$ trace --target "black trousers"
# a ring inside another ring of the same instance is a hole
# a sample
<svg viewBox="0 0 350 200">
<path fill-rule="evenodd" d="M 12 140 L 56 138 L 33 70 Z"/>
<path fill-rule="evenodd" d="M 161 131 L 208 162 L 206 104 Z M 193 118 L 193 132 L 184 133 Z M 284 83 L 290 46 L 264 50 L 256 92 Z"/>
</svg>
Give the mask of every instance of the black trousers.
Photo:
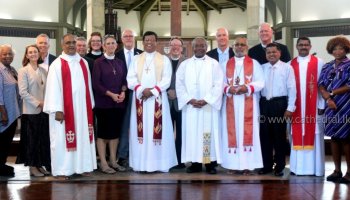
<svg viewBox="0 0 350 200">
<path fill-rule="evenodd" d="M 260 100 L 260 138 L 264 169 L 268 171 L 272 170 L 274 162 L 276 163 L 275 170 L 280 171 L 284 169 L 286 164 L 285 160 L 287 147 L 286 130 L 286 121 L 284 118 L 284 114 L 286 110 L 288 105 L 288 101 L 287 97 L 278 97 L 267 100 L 264 96 Z"/>
<path fill-rule="evenodd" d="M 17 125 L 17 120 L 15 120 L 4 132 L 0 133 L 0 167 L 6 164 L 7 158 L 9 154 L 11 145 L 14 137 Z"/>
<path fill-rule="evenodd" d="M 181 155 L 182 137 L 182 128 L 181 130 L 182 122 L 182 115 L 181 111 L 176 111 L 173 105 L 172 107 L 171 105 L 170 109 L 173 126 L 177 127 L 176 128 L 176 135 L 175 144 L 176 152 L 178 163 L 179 165 L 181 162 Z"/>
</svg>

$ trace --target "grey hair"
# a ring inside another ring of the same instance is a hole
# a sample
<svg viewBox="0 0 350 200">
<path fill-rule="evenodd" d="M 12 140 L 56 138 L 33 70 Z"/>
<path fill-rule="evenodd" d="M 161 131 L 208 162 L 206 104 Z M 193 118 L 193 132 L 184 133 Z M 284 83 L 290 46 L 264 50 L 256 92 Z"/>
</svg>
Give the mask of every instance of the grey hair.
<svg viewBox="0 0 350 200">
<path fill-rule="evenodd" d="M 38 42 L 38 38 L 43 37 L 45 37 L 47 40 L 49 44 L 50 37 L 49 39 L 49 36 L 47 34 L 43 33 L 39 34 L 36 38 L 36 44 Z"/>
<path fill-rule="evenodd" d="M 75 40 L 78 41 L 82 41 L 87 42 L 87 39 L 86 38 L 81 36 L 82 37 L 76 37 Z"/>
<path fill-rule="evenodd" d="M 65 43 L 64 42 L 64 38 L 68 36 L 73 36 L 74 40 L 76 40 L 76 35 L 75 35 L 71 33 L 67 33 L 63 35 L 61 39 L 61 44 Z"/>
<path fill-rule="evenodd" d="M 4 45 L 0 45 L 0 53 L 2 53 L 2 50 L 7 47 L 8 48 L 10 48 L 13 55 L 15 55 L 15 52 L 13 48 L 12 49 L 12 45 L 8 44 L 2 44 Z"/>
<path fill-rule="evenodd" d="M 203 37 L 197 37 L 193 39 L 192 42 L 192 48 L 194 48 L 196 40 L 204 40 L 206 45 L 206 49 L 208 47 L 208 43 L 206 39 Z"/>
<path fill-rule="evenodd" d="M 229 35 L 228 30 L 226 28 L 223 27 L 219 28 L 218 28 L 216 32 L 216 37 L 219 30 L 220 29 L 224 29 L 225 32 L 228 37 Z"/>
<path fill-rule="evenodd" d="M 129 29 L 125 29 L 122 33 L 122 36 L 124 36 L 125 32 L 129 31 L 133 33 L 132 34 L 134 37 L 135 35 L 134 31 L 133 31 Z"/>
<path fill-rule="evenodd" d="M 271 30 L 273 30 L 271 25 L 269 23 L 265 22 L 263 23 L 261 23 L 258 30 L 260 32 L 262 26 L 264 25 L 268 25 Z"/>
</svg>

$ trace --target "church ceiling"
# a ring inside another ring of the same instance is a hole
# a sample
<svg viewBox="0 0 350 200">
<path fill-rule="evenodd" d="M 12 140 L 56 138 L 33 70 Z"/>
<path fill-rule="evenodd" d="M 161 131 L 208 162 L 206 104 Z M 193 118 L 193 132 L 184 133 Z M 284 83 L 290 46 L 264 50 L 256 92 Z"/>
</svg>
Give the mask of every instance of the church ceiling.
<svg viewBox="0 0 350 200">
<path fill-rule="evenodd" d="M 153 5 L 149 8 L 151 12 L 152 11 L 159 12 L 166 11 L 170 11 L 171 0 L 105 0 L 106 8 L 111 7 L 109 8 L 116 9 L 121 9 L 126 10 L 127 13 L 131 11 L 140 11 L 145 7 L 150 7 L 148 5 Z M 196 11 L 200 8 L 208 10 L 213 10 L 217 11 L 221 13 L 221 9 L 235 8 L 239 8 L 243 11 L 246 10 L 247 4 L 247 0 L 182 0 L 181 5 L 182 3 L 182 10 L 187 12 L 192 11 Z"/>
</svg>

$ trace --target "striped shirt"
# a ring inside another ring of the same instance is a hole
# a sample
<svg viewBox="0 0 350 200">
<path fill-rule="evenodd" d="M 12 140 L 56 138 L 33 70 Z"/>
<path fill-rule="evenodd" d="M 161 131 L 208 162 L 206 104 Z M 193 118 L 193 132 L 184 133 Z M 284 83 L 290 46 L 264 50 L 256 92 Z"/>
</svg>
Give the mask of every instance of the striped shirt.
<svg viewBox="0 0 350 200">
<path fill-rule="evenodd" d="M 0 105 L 4 105 L 7 113 L 8 118 L 8 122 L 5 126 L 0 123 L 0 133 L 1 133 L 9 127 L 20 115 L 20 98 L 18 92 L 18 86 L 17 81 L 15 77 L 17 77 L 17 73 L 15 69 L 11 66 L 10 68 L 6 67 L 0 62 Z"/>
<path fill-rule="evenodd" d="M 325 117 L 326 117 L 325 124 L 325 135 L 330 136 L 334 138 L 345 138 L 349 137 L 350 129 L 350 91 L 343 94 L 335 95 L 333 99 L 337 107 L 337 110 L 330 109 L 326 104 Z M 322 69 L 318 83 L 319 86 L 323 86 L 327 91 L 331 92 L 331 91 L 341 87 L 346 86 L 350 87 L 350 61 L 347 57 L 335 68 L 335 60 L 332 61 L 324 65 Z"/>
</svg>

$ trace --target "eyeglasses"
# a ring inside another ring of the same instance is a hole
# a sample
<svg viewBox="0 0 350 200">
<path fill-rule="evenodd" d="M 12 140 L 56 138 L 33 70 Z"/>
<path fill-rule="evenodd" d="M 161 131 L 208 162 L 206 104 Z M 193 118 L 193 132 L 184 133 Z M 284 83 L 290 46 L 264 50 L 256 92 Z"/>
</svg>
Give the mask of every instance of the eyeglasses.
<svg viewBox="0 0 350 200">
<path fill-rule="evenodd" d="M 243 43 L 237 43 L 233 45 L 236 47 L 240 47 L 239 46 L 243 47 L 247 45 Z"/>
<path fill-rule="evenodd" d="M 133 38 L 135 36 L 131 35 L 124 35 L 123 38 Z"/>
<path fill-rule="evenodd" d="M 182 45 L 176 44 L 172 44 L 169 46 L 174 47 L 182 47 Z"/>
<path fill-rule="evenodd" d="M 303 46 L 307 47 L 311 45 L 309 44 L 299 44 L 296 46 L 302 47 Z"/>
<path fill-rule="evenodd" d="M 92 43 L 97 43 L 101 42 L 101 40 L 91 40 Z"/>
</svg>

